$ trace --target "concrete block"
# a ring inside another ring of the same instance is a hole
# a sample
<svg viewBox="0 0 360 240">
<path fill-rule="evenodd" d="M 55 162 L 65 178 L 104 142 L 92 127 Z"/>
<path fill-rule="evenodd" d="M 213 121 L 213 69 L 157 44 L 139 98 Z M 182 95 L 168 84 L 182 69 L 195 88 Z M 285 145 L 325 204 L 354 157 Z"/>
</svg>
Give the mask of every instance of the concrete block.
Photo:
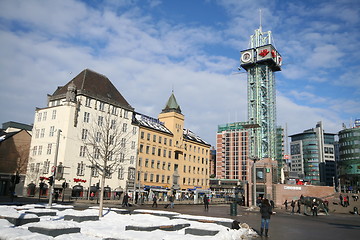
<svg viewBox="0 0 360 240">
<path fill-rule="evenodd" d="M 47 228 L 37 227 L 28 227 L 28 229 L 29 231 L 38 233 L 54 237 L 65 234 L 75 233 L 79 233 L 80 232 L 80 228 L 76 227 L 63 228 L 59 229 L 55 229 L 51 228 L 52 229 Z"/>
<path fill-rule="evenodd" d="M 185 230 L 185 234 L 188 234 L 200 236 L 212 236 L 216 235 L 219 231 L 215 230 L 209 230 L 193 228 L 186 228 Z"/>
<path fill-rule="evenodd" d="M 69 215 L 65 215 L 64 218 L 64 220 L 72 220 L 77 222 L 90 221 L 95 221 L 99 220 L 99 216 L 91 215 L 93 216 L 81 216 Z"/>
</svg>

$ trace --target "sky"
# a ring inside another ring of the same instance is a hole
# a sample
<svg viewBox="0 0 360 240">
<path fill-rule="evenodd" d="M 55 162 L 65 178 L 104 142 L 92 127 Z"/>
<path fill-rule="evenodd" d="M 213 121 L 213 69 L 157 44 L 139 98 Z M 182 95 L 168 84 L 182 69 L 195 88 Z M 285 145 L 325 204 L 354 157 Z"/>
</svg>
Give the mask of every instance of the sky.
<svg viewBox="0 0 360 240">
<path fill-rule="evenodd" d="M 320 0 L 316 1 L 278 0 L 175 0 L 171 1 L 151 0 L 115 0 L 103 1 L 57 0 L 51 1 L 31 0 L 27 1 L 13 0 L 0 0 L 0 123 L 11 121 L 33 124 L 35 109 L 46 107 L 48 94 L 52 94 L 58 86 L 63 86 L 83 70 L 87 68 L 107 76 L 119 91 L 137 112 L 156 118 L 163 108 L 173 90 L 185 118 L 185 126 L 210 144 L 215 145 L 218 125 L 238 121 L 247 121 L 247 77 L 244 70 L 238 71 L 240 52 L 248 48 L 250 37 L 260 25 L 260 8 L 262 31 L 272 31 L 275 46 L 283 58 L 282 72 L 276 72 L 277 108 L 277 126 L 287 127 L 288 135 L 299 133 L 316 126 L 317 121 L 322 121 L 326 133 L 336 133 L 341 130 L 344 122 L 348 128 L 360 114 L 360 32 L 360 0 Z"/>
<path fill-rule="evenodd" d="M 107 208 L 103 210 L 104 215 L 99 221 L 86 221 L 80 222 L 64 220 L 64 216 L 68 215 L 80 217 L 89 216 L 99 216 L 99 211 L 96 207 L 83 210 L 75 210 L 68 205 L 54 204 L 55 209 L 49 209 L 47 205 L 33 204 L 28 204 L 23 206 L 8 205 L 0 206 L 0 216 L 5 217 L 28 219 L 36 218 L 38 214 L 43 214 L 47 212 L 55 212 L 57 216 L 41 216 L 39 222 L 33 222 L 19 226 L 15 226 L 4 219 L 0 219 L 0 230 L 2 239 L 26 239 L 49 240 L 54 238 L 43 234 L 30 232 L 27 228 L 32 227 L 51 229 L 82 228 L 80 233 L 65 234 L 54 237 L 58 240 L 84 239 L 88 240 L 111 239 L 118 239 L 119 235 L 123 239 L 134 240 L 138 239 L 147 240 L 159 239 L 170 240 L 181 240 L 185 238 L 188 240 L 225 240 L 246 239 L 258 236 L 256 232 L 251 228 L 247 227 L 242 222 L 240 230 L 233 230 L 219 224 L 213 223 L 209 223 L 209 221 L 232 223 L 233 219 L 189 215 L 185 215 L 175 212 L 139 209 L 133 211 L 138 214 L 121 214 L 115 213 L 125 209 Z M 156 230 L 149 232 L 128 230 L 124 230 L 126 226 L 147 227 L 177 225 L 179 224 L 188 224 L 191 226 L 175 231 L 170 231 Z M 199 236 L 185 233 L 185 228 L 193 228 L 214 231 L 219 231 L 215 236 Z M 160 214 L 165 214 L 175 216 L 171 219 L 165 216 L 156 216 Z"/>
</svg>

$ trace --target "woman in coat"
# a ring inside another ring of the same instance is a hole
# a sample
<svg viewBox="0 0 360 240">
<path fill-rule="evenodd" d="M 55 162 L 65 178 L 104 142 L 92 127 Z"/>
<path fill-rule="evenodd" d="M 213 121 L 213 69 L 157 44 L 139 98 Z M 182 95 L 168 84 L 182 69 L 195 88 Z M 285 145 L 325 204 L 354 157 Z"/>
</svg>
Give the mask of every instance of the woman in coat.
<svg viewBox="0 0 360 240">
<path fill-rule="evenodd" d="M 270 204 L 268 199 L 264 199 L 262 203 L 260 208 L 261 218 L 261 229 L 260 236 L 264 235 L 263 234 L 264 228 L 265 230 L 265 237 L 268 237 L 268 232 L 270 220 L 270 216 L 272 215 L 272 208 Z"/>
</svg>

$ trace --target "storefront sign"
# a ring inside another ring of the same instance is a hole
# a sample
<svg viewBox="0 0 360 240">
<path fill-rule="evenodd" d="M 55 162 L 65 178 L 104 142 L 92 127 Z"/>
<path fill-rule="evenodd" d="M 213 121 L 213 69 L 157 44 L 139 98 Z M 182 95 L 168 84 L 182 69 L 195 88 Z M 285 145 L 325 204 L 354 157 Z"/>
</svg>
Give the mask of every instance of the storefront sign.
<svg viewBox="0 0 360 240">
<path fill-rule="evenodd" d="M 299 186 L 284 186 L 284 190 L 297 190 L 301 191 L 302 188 Z"/>
</svg>

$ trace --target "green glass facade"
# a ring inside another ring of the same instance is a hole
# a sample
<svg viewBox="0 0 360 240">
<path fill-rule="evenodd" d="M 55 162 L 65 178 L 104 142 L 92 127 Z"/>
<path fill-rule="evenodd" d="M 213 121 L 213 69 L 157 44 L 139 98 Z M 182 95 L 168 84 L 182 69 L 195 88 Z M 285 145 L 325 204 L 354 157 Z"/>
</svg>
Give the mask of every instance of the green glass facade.
<svg viewBox="0 0 360 240">
<path fill-rule="evenodd" d="M 338 165 L 339 177 L 341 180 L 341 185 L 346 187 L 350 190 L 360 190 L 360 127 L 345 129 L 339 132 L 339 161 Z"/>
</svg>

